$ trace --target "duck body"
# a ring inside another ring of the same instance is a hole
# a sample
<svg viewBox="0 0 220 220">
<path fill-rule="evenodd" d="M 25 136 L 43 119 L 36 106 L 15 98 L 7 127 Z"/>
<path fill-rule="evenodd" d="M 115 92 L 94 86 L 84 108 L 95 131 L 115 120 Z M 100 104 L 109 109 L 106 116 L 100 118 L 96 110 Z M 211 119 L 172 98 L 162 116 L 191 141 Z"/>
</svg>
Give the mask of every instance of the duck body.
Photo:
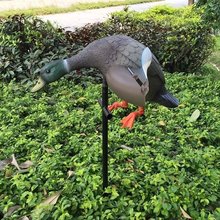
<svg viewBox="0 0 220 220">
<path fill-rule="evenodd" d="M 141 60 L 143 51 L 146 49 L 146 46 L 139 42 L 127 36 L 123 35 L 114 35 L 97 40 L 91 43 L 83 50 L 75 56 L 72 57 L 66 60 L 70 69 L 79 69 L 85 67 L 93 67 L 97 68 L 102 72 L 104 77 L 105 77 L 110 88 L 119 97 L 125 100 L 130 103 L 144 107 L 145 101 L 153 101 L 157 102 L 156 96 L 160 91 L 165 93 L 165 79 L 160 65 L 158 61 L 154 55 L 152 55 L 152 60 L 147 72 L 148 78 L 148 87 L 147 92 L 143 93 L 140 88 L 140 86 L 131 74 L 130 70 L 135 73 L 139 72 L 142 68 L 142 62 Z"/>
<path fill-rule="evenodd" d="M 112 36 L 106 37 L 92 42 L 77 54 L 64 60 L 53 61 L 41 69 L 41 74 L 40 79 L 36 86 L 32 90 L 33 92 L 38 90 L 46 84 L 57 80 L 64 75 L 74 70 L 92 67 L 97 68 L 101 71 L 107 82 L 111 90 L 119 97 L 124 100 L 126 104 L 121 105 L 121 104 L 111 108 L 112 109 L 119 107 L 126 107 L 128 102 L 141 107 L 145 106 L 145 101 L 155 102 L 168 107 L 173 108 L 178 106 L 179 101 L 167 91 L 165 87 L 165 78 L 161 67 L 156 57 L 151 52 L 149 48 L 132 38 L 124 35 L 114 35 Z M 143 113 L 142 109 L 141 114 L 137 113 L 140 117 Z"/>
</svg>

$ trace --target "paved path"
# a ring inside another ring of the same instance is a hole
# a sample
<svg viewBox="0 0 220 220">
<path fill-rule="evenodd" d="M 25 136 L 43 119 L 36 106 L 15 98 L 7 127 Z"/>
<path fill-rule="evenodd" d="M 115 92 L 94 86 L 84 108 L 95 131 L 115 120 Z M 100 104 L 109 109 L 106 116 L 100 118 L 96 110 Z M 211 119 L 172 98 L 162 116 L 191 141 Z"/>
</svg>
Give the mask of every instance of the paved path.
<svg viewBox="0 0 220 220">
<path fill-rule="evenodd" d="M 78 27 L 81 27 L 89 23 L 92 23 L 101 22 L 107 19 L 111 13 L 118 11 L 123 10 L 124 6 L 119 6 L 115 7 L 111 7 L 99 9 L 88 10 L 69 13 L 57 14 L 38 16 L 45 21 L 49 20 L 51 22 L 66 29 L 67 30 L 73 30 Z M 174 7 L 182 7 L 187 5 L 188 4 L 188 0 L 164 0 L 164 1 L 149 3 L 138 4 L 134 5 L 130 5 L 129 7 L 131 10 L 140 11 L 138 12 L 143 11 L 155 6 L 160 5 L 168 5 Z"/>
</svg>

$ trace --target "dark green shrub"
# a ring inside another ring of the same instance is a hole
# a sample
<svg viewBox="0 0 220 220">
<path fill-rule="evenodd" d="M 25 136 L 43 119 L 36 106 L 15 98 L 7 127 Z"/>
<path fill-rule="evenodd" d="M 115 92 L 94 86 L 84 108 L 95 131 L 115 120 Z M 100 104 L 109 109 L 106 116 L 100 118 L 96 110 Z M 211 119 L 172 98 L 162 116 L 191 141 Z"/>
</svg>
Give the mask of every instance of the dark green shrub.
<svg viewBox="0 0 220 220">
<path fill-rule="evenodd" d="M 203 7 L 204 13 L 203 11 L 203 16 L 202 16 L 205 22 L 209 25 L 215 29 L 219 30 L 220 28 L 220 1 L 218 0 L 199 0 L 196 5 L 196 6 L 201 7 Z"/>
<path fill-rule="evenodd" d="M 199 69 L 206 60 L 212 51 L 213 47 L 213 40 L 210 32 L 210 28 L 205 24 L 201 18 L 201 11 L 200 11 L 190 7 L 177 9 L 161 6 L 142 13 L 127 11 L 123 11 L 118 13 L 114 13 L 107 23 L 91 25 L 76 30 L 76 32 L 70 33 L 72 42 L 76 41 L 83 44 L 87 44 L 96 38 L 116 34 L 123 34 L 128 35 L 150 47 L 154 54 L 156 55 L 166 71 L 173 72 L 193 72 Z"/>
<path fill-rule="evenodd" d="M 73 50 L 74 45 L 68 44 L 62 29 L 54 28 L 50 23 L 46 23 L 39 19 L 34 17 L 20 15 L 16 15 L 0 21 L 0 55 L 1 59 L 0 64 L 0 79 L 5 80 L 9 80 L 14 79 L 21 80 L 33 79 L 38 72 L 40 67 L 45 63 L 52 59 L 57 59 L 55 58 L 66 56 L 69 50 Z"/>
<path fill-rule="evenodd" d="M 170 72 L 194 72 L 204 63 L 212 51 L 213 45 L 213 41 L 210 32 L 210 28 L 203 23 L 200 14 L 196 12 L 193 8 L 173 9 L 166 7 L 160 7 L 141 13 L 131 12 L 133 13 L 126 12 L 122 12 L 114 14 L 109 22 L 110 29 L 114 32 L 116 30 L 120 30 L 118 32 L 126 34 L 149 46 L 158 58 L 165 69 Z"/>
<path fill-rule="evenodd" d="M 115 34 L 126 34 L 149 46 L 158 58 L 165 69 L 170 72 L 178 71 L 181 72 L 191 72 L 197 70 L 205 61 L 211 51 L 213 42 L 207 26 L 202 23 L 200 14 L 191 8 L 183 9 L 174 9 L 166 7 L 159 7 L 143 13 L 139 13 L 126 11 L 114 14 L 108 22 L 91 25 L 88 25 L 73 32 L 66 32 L 66 34 L 60 29 L 54 28 L 50 23 L 46 23 L 34 17 L 21 16 L 17 15 L 0 21 L 0 79 L 5 80 L 9 80 L 13 79 L 26 81 L 35 78 L 35 75 L 39 73 L 39 68 L 46 63 L 53 59 L 69 56 L 77 53 L 79 49 L 98 38 Z M 95 72 L 100 80 L 98 71 Z"/>
<path fill-rule="evenodd" d="M 84 46 L 88 45 L 88 44 L 102 36 L 106 36 L 106 31 L 107 31 L 106 27 L 104 23 L 97 23 L 93 24 L 88 24 L 82 27 L 78 28 L 77 28 L 73 31 L 66 31 L 66 37 L 68 41 L 70 44 L 75 43 Z"/>
</svg>

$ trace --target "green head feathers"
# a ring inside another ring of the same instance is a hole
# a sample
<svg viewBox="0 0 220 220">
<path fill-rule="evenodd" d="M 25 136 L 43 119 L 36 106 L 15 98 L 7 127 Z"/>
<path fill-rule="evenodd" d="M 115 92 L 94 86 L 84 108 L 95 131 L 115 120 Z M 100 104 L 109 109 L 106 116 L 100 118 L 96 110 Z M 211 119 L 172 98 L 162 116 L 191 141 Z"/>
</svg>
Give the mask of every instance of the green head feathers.
<svg viewBox="0 0 220 220">
<path fill-rule="evenodd" d="M 68 73 L 68 66 L 66 60 L 60 59 L 61 60 L 56 60 L 51 62 L 43 67 L 40 72 L 40 76 L 37 83 L 32 89 L 32 90 L 30 91 L 35 92 L 41 89 L 44 85 L 55 81 L 62 77 L 64 75 Z"/>
</svg>

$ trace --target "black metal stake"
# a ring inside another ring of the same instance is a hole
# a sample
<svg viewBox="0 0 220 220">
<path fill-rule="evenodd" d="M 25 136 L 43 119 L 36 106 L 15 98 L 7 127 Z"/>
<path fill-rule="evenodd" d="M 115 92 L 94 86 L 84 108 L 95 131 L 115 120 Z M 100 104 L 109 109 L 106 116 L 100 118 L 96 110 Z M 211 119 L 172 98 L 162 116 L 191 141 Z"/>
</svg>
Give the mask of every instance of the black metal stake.
<svg viewBox="0 0 220 220">
<path fill-rule="evenodd" d="M 108 86 L 105 78 L 103 78 L 102 89 L 102 98 L 103 99 L 99 100 L 99 103 L 102 108 L 102 155 L 102 165 L 103 183 L 103 189 L 105 189 L 108 185 L 108 120 L 112 118 L 112 114 L 111 113 L 108 109 Z"/>
</svg>

